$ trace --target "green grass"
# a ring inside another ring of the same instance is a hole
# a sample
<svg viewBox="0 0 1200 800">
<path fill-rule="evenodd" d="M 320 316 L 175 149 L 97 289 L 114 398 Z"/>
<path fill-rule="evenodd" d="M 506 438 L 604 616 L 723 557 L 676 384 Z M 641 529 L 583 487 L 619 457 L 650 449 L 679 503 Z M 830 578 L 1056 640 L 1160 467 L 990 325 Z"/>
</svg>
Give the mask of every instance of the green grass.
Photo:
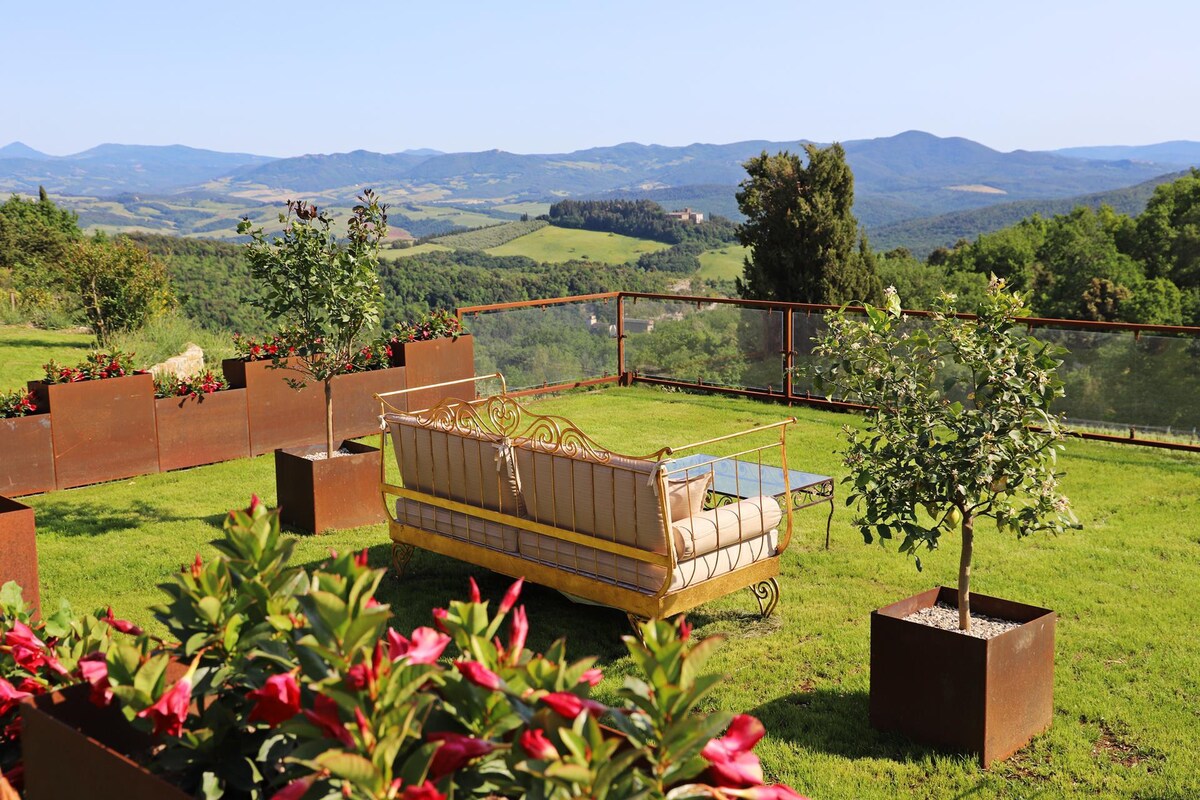
<svg viewBox="0 0 1200 800">
<path fill-rule="evenodd" d="M 503 245 L 545 227 L 550 224 L 543 220 L 530 220 L 528 221 L 516 221 L 492 225 L 472 231 L 440 237 L 436 240 L 438 244 L 460 250 L 485 250 Z"/>
<path fill-rule="evenodd" d="M 747 591 L 707 604 L 689 614 L 698 635 L 728 638 L 708 669 L 731 676 L 717 687 L 710 706 L 754 713 L 770 733 L 758 748 L 769 778 L 786 782 L 812 798 L 1167 798 L 1182 800 L 1200 795 L 1200 706 L 1200 651 L 1193 639 L 1200 582 L 1200 456 L 1076 440 L 1063 458 L 1066 488 L 1086 528 L 1066 535 L 1016 541 L 985 526 L 976 537 L 975 590 L 1051 608 L 1059 612 L 1054 725 L 1027 748 L 986 772 L 965 756 L 938 753 L 894 735 L 878 734 L 867 725 L 869 611 L 930 587 L 955 582 L 958 554 L 953 542 L 923 558 L 926 570 L 918 574 L 909 558 L 862 542 L 840 501 L 834 518 L 832 549 L 823 550 L 824 508 L 796 512 L 796 538 L 783 558 L 782 598 L 778 614 L 762 622 Z M 210 558 L 224 513 L 258 493 L 268 504 L 274 500 L 273 459 L 263 457 L 35 497 L 44 599 L 70 598 L 78 609 L 112 604 L 118 614 L 146 624 L 160 584 L 198 553 Z M 636 387 L 562 396 L 532 403 L 538 412 L 566 414 L 603 445 L 634 454 L 775 421 L 790 413 L 801 419 L 787 439 L 790 467 L 841 476 L 837 434 L 854 416 L 719 397 L 686 395 Z M 553 591 L 531 586 L 524 592 L 531 623 L 530 646 L 539 649 L 566 634 L 571 655 L 597 654 L 607 676 L 598 691 L 608 701 L 632 666 L 619 639 L 626 629 L 623 613 L 572 604 Z M 509 582 L 502 576 L 419 551 L 404 582 L 385 579 L 380 600 L 392 604 L 401 630 L 429 622 L 429 609 L 465 595 L 467 575 L 476 573 L 486 596 L 496 600 Z M 296 536 L 298 564 L 315 564 L 328 552 L 368 547 L 373 565 L 388 563 L 386 528 L 379 525 L 317 537 Z"/>
<path fill-rule="evenodd" d="M 394 260 L 425 253 L 442 251 L 443 252 L 448 252 L 453 250 L 453 248 L 431 242 L 428 242 L 410 247 L 393 250 L 381 251 L 381 259 L 386 260 Z"/>
<path fill-rule="evenodd" d="M 616 234 L 548 226 L 498 247 L 487 249 L 490 254 L 501 256 L 522 255 L 540 262 L 559 263 L 574 260 L 586 260 L 614 264 L 621 264 L 636 260 L 641 254 L 666 249 L 668 245 L 653 241 L 634 238 Z"/>
<path fill-rule="evenodd" d="M 493 209 L 499 211 L 520 214 L 527 214 L 532 218 L 542 215 L 548 214 L 551 204 L 547 202 L 521 202 L 517 203 L 509 203 L 492 206 Z"/>
<path fill-rule="evenodd" d="M 743 276 L 744 259 L 748 252 L 748 248 L 733 244 L 729 244 L 720 248 L 702 253 L 699 257 L 701 268 L 697 273 L 698 277 L 709 279 L 722 279 L 729 280 Z"/>
<path fill-rule="evenodd" d="M 93 339 L 92 334 L 66 331 L 51 331 L 18 325 L 0 326 L 0 392 L 23 388 L 27 381 L 42 379 L 43 373 L 42 365 L 53 359 L 61 363 L 75 363 L 85 357 L 91 350 Z"/>
</svg>

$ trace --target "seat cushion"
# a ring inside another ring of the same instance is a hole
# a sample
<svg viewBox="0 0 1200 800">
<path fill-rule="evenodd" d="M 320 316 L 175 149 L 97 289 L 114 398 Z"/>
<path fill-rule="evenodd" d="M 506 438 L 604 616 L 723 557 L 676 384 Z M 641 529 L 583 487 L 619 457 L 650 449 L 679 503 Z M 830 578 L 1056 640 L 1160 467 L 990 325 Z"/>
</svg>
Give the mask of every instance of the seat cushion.
<svg viewBox="0 0 1200 800">
<path fill-rule="evenodd" d="M 707 554 L 722 548 L 755 538 L 776 527 L 782 518 L 782 512 L 777 501 L 769 496 L 759 496 L 694 514 L 687 518 L 673 523 L 672 528 L 677 560 L 683 561 Z"/>
<path fill-rule="evenodd" d="M 517 553 L 517 528 L 458 512 L 453 512 L 430 504 L 399 497 L 396 503 L 396 518 L 401 523 L 463 541 L 510 553 Z"/>
</svg>

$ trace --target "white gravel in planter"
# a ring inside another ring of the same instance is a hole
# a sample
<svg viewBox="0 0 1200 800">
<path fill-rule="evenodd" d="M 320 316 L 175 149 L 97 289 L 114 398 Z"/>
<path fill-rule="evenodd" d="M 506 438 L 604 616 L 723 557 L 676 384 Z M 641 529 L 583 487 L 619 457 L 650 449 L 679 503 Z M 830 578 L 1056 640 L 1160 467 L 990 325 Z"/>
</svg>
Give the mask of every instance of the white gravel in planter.
<svg viewBox="0 0 1200 800">
<path fill-rule="evenodd" d="M 316 452 L 310 453 L 304 456 L 306 459 L 311 461 L 326 460 L 328 456 L 327 451 L 323 449 Z M 346 448 L 342 448 L 334 452 L 334 458 L 341 456 L 354 454 Z"/>
<path fill-rule="evenodd" d="M 962 632 L 959 628 L 959 615 L 958 608 L 944 603 L 939 603 L 931 607 L 923 609 L 905 617 L 905 621 L 913 622 L 959 633 L 981 639 L 989 639 L 1019 627 L 1022 623 L 992 617 L 971 611 L 971 630 Z"/>
</svg>

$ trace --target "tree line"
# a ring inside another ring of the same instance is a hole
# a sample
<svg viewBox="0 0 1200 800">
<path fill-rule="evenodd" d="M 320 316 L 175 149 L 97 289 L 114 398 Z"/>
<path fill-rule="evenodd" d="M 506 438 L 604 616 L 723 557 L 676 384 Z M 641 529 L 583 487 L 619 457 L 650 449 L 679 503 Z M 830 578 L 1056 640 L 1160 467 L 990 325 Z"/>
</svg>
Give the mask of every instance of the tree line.
<svg viewBox="0 0 1200 800">
<path fill-rule="evenodd" d="M 550 223 L 562 227 L 613 233 L 657 241 L 673 245 L 689 242 L 702 244 L 710 248 L 735 241 L 737 226 L 731 221 L 722 217 L 712 217 L 698 224 L 672 219 L 658 203 L 648 200 L 564 200 L 551 205 L 547 217 Z"/>
</svg>

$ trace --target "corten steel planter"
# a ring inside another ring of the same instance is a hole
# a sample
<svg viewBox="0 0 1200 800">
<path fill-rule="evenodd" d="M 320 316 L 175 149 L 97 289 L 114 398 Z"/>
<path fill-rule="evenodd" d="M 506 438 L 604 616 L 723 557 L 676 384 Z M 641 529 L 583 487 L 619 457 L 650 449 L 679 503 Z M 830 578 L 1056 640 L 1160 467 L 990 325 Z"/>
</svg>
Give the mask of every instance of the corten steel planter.
<svg viewBox="0 0 1200 800">
<path fill-rule="evenodd" d="M 165 471 L 250 457 L 250 446 L 245 389 L 230 389 L 207 394 L 155 399 L 155 409 L 157 430 L 159 469 Z"/>
<path fill-rule="evenodd" d="M 138 374 L 123 377 L 58 384 L 31 382 L 27 384 L 39 402 L 49 409 L 53 419 L 54 466 L 57 488 L 62 489 L 158 472 L 158 452 L 154 413 L 154 387 L 152 375 Z"/>
<path fill-rule="evenodd" d="M 22 751 L 25 768 L 25 797 L 29 800 L 46 800 L 58 798 L 88 798 L 92 800 L 186 800 L 191 796 L 140 766 L 134 759 L 148 757 L 153 739 L 130 726 L 116 705 L 101 709 L 89 701 L 90 685 L 80 684 L 24 701 L 21 708 L 22 730 Z"/>
<path fill-rule="evenodd" d="M 236 359 L 227 359 L 222 362 L 222 371 L 231 388 L 245 388 L 251 454 L 255 456 L 270 452 L 278 448 L 311 444 L 325 439 L 325 415 L 323 387 L 310 381 L 304 389 L 298 391 L 287 384 L 288 379 L 298 380 L 304 378 L 300 373 L 287 369 L 273 369 L 271 361 L 257 361 L 247 362 Z"/>
<path fill-rule="evenodd" d="M 51 418 L 47 412 L 23 417 L 0 419 L 0 495 L 11 497 L 50 491 L 56 488 Z"/>
<path fill-rule="evenodd" d="M 25 602 L 36 609 L 40 607 L 39 583 L 36 540 L 35 514 L 32 508 L 9 498 L 0 496 L 0 586 L 10 581 L 16 581 L 22 588 Z"/>
<path fill-rule="evenodd" d="M 352 528 L 384 521 L 385 514 L 379 489 L 381 452 L 375 447 L 345 440 L 340 446 L 351 451 L 351 455 L 313 461 L 305 458 L 305 454 L 324 451 L 325 445 L 280 449 L 275 452 L 277 498 L 283 523 L 307 532 L 320 533 L 333 529 Z"/>
<path fill-rule="evenodd" d="M 971 612 L 1022 623 L 1020 627 L 986 640 L 903 620 L 906 616 L 940 602 L 957 607 L 957 590 L 944 587 L 924 592 L 871 613 L 870 724 L 880 731 L 898 731 L 919 742 L 977 754 L 982 767 L 1009 756 L 1051 725 L 1053 713 L 1053 669 L 1056 614 L 1050 610 L 972 593 Z"/>
<path fill-rule="evenodd" d="M 380 428 L 379 418 L 380 406 L 375 394 L 406 389 L 406 368 L 398 368 L 357 372 L 336 376 L 333 381 L 334 431 L 335 439 L 357 438 L 379 433 Z"/>
<path fill-rule="evenodd" d="M 464 334 L 455 339 L 445 337 L 431 340 L 405 343 L 393 349 L 393 364 L 406 367 L 406 381 L 409 388 L 474 377 L 473 336 Z M 474 391 L 470 386 L 462 385 L 437 389 L 420 391 L 392 399 L 393 405 L 407 405 L 401 410 L 414 411 L 432 407 L 446 397 L 463 398 Z"/>
</svg>

